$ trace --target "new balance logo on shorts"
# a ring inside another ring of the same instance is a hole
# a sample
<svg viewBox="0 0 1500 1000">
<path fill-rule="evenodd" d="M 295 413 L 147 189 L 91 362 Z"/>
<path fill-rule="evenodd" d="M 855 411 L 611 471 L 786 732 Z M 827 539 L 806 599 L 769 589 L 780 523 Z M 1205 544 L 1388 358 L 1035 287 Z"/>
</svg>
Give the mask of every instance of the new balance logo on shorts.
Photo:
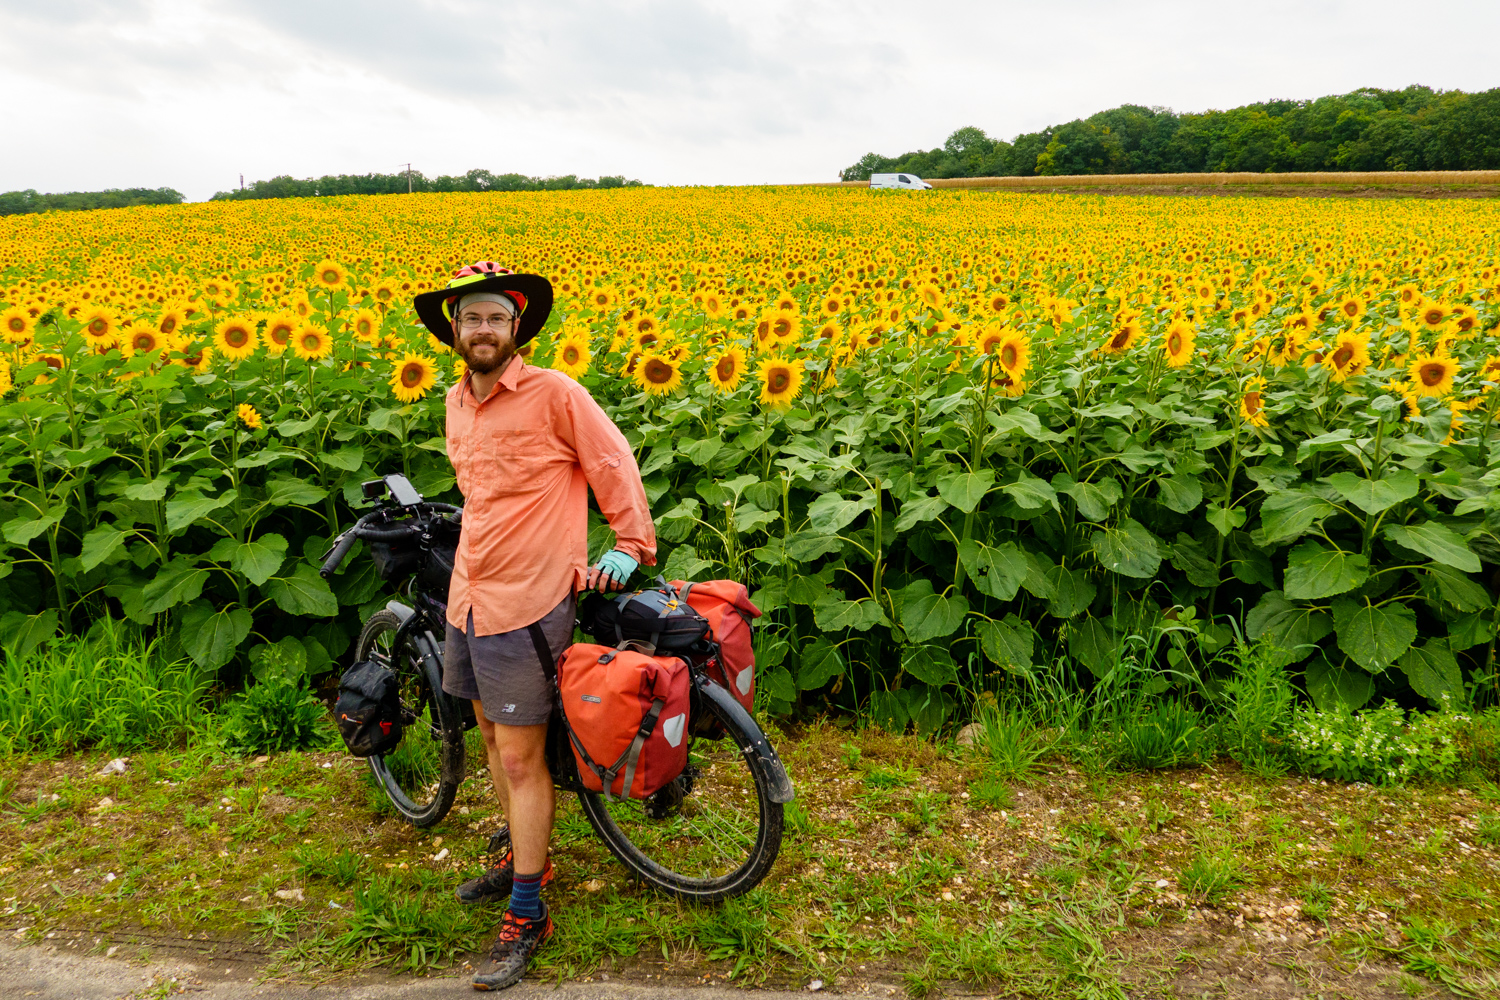
<svg viewBox="0 0 1500 1000">
<path fill-rule="evenodd" d="M 517 707 L 515 703 L 509 703 L 504 706 L 503 711 L 505 713 L 514 713 Z"/>
</svg>

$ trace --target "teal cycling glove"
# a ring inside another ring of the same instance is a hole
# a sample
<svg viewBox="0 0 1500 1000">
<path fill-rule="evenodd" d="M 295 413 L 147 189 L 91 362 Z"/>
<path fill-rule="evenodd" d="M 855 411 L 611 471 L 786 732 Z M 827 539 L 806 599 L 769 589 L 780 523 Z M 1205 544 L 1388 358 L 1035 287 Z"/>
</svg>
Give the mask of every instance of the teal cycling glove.
<svg viewBox="0 0 1500 1000">
<path fill-rule="evenodd" d="M 638 562 L 622 551 L 615 549 L 604 554 L 593 567 L 600 574 L 594 585 L 602 591 L 606 586 L 605 573 L 615 583 L 623 586 L 638 566 Z"/>
</svg>

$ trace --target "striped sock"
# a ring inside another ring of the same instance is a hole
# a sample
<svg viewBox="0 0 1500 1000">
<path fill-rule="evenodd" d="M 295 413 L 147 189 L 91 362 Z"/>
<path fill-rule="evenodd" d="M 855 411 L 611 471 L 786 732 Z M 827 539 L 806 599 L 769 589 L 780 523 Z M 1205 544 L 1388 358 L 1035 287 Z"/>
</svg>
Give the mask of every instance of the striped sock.
<svg viewBox="0 0 1500 1000">
<path fill-rule="evenodd" d="M 523 875 L 519 873 L 515 874 L 509 909 L 519 917 L 527 919 L 535 919 L 540 917 L 542 913 L 540 898 L 540 889 L 543 876 L 543 871 L 533 874 Z"/>
</svg>

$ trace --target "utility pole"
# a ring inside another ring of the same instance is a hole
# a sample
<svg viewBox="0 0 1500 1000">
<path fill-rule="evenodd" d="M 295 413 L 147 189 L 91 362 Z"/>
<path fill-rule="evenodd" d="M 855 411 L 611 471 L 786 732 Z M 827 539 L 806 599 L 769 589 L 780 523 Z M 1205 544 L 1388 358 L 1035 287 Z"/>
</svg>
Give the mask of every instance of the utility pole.
<svg viewBox="0 0 1500 1000">
<path fill-rule="evenodd" d="M 412 194 L 412 185 L 411 170 L 412 164 L 408 163 L 406 166 L 406 171 L 408 183 L 408 194 Z"/>
<path fill-rule="evenodd" d="M 240 189 L 243 190 L 245 186 L 244 181 L 244 176 L 242 172 L 239 176 L 240 176 Z"/>
</svg>

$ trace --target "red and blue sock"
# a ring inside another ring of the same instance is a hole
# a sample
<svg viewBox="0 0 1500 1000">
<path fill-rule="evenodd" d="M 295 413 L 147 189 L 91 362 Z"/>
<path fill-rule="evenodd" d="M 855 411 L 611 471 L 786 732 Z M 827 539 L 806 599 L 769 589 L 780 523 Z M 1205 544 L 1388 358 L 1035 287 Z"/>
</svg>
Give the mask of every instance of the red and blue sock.
<svg viewBox="0 0 1500 1000">
<path fill-rule="evenodd" d="M 509 908 L 516 916 L 526 919 L 538 919 L 542 914 L 540 890 L 545 869 L 534 874 L 515 873 Z"/>
</svg>

